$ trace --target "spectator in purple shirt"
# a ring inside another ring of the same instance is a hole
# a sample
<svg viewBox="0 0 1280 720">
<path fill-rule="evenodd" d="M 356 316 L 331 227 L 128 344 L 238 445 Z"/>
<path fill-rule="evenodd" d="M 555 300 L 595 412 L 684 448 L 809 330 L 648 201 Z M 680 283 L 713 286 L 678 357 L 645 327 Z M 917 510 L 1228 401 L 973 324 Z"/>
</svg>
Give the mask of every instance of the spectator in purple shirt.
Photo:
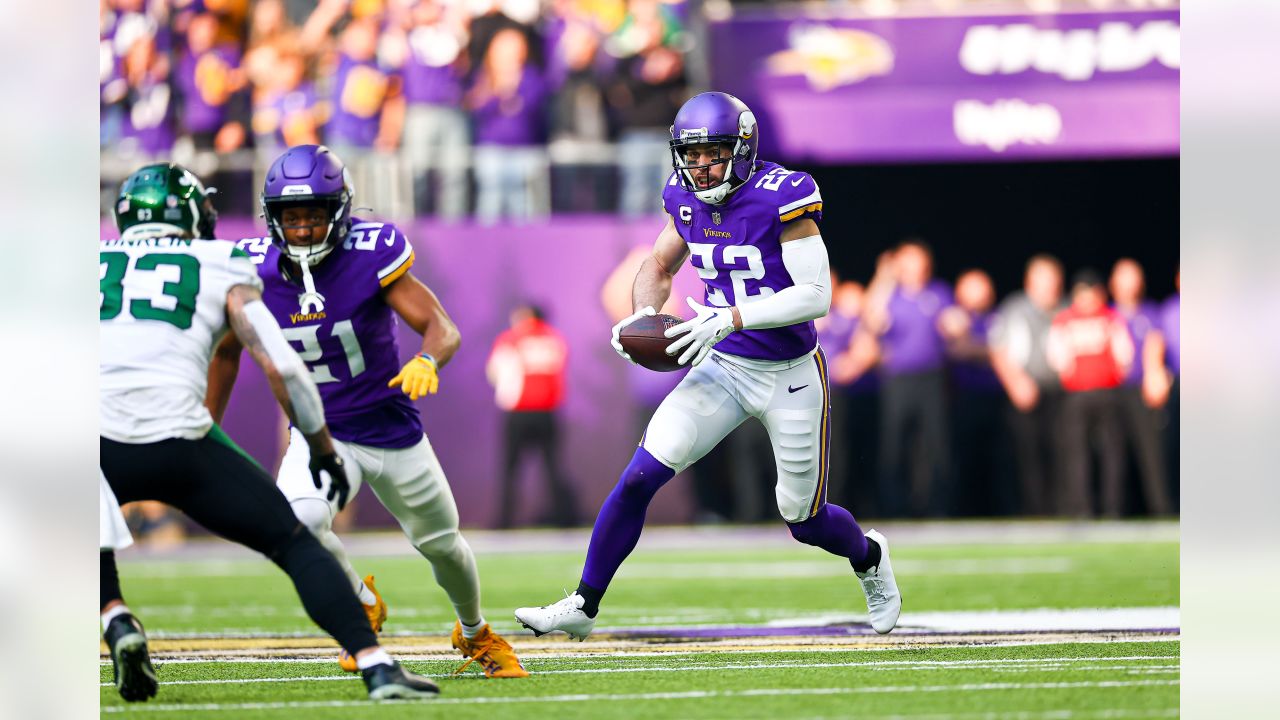
<svg viewBox="0 0 1280 720">
<path fill-rule="evenodd" d="M 478 189 L 477 216 L 482 222 L 491 223 L 502 217 L 524 220 L 545 214 L 547 205 L 548 161 L 544 144 L 546 140 L 545 120 L 547 89 L 538 69 L 528 62 L 529 49 L 525 34 L 513 28 L 504 28 L 493 36 L 484 59 L 464 103 L 471 109 L 475 136 L 475 166 Z"/>
<path fill-rule="evenodd" d="M 415 207 L 421 215 L 430 207 L 443 219 L 456 220 L 466 215 L 469 191 L 467 175 L 471 142 L 468 118 L 461 106 L 467 62 L 467 17 L 462 3 L 448 3 L 443 0 L 416 0 L 408 10 L 406 27 L 395 29 L 388 37 L 404 44 L 399 71 L 402 77 L 405 114 L 401 142 L 415 182 Z M 437 189 L 430 192 L 433 180 Z"/>
<path fill-rule="evenodd" d="M 906 241 L 879 264 L 865 320 L 869 331 L 879 336 L 882 350 L 881 446 L 878 488 L 882 513 L 892 517 L 905 513 L 943 515 L 951 510 L 949 440 L 944 369 L 947 348 L 938 327 L 939 315 L 953 302 L 951 290 L 945 282 L 932 278 L 932 254 L 928 247 L 918 241 Z"/>
<path fill-rule="evenodd" d="M 187 29 L 187 46 L 178 63 L 175 83 L 182 97 L 181 114 L 183 128 L 191 137 L 197 150 L 214 150 L 227 153 L 242 145 L 245 137 L 244 127 L 230 116 L 233 102 L 246 83 L 245 75 L 240 66 L 240 52 L 234 43 L 217 43 L 218 21 L 213 14 L 201 13 L 190 18 Z"/>
<path fill-rule="evenodd" d="M 341 32 L 332 92 L 333 113 L 324 129 L 325 143 L 345 162 L 364 201 L 375 207 L 383 208 L 391 217 L 402 217 L 411 214 L 399 201 L 408 201 L 408 193 L 397 194 L 398 174 L 392 153 L 398 147 L 402 133 L 405 109 L 399 73 L 379 61 L 378 52 L 380 21 L 376 15 L 368 14 L 352 19 Z"/>
<path fill-rule="evenodd" d="M 124 57 L 124 75 L 128 88 L 124 100 L 125 113 L 120 148 L 123 154 L 139 154 L 146 157 L 159 158 L 168 156 L 172 150 L 176 133 L 168 57 L 158 53 L 154 36 L 144 35 L 135 40 Z"/>
<path fill-rule="evenodd" d="M 333 93 L 333 115 L 325 130 L 326 143 L 350 165 L 353 158 L 365 156 L 375 148 L 390 150 L 397 147 L 401 126 L 389 127 L 395 119 L 388 117 L 384 123 L 384 111 L 389 99 L 398 93 L 399 79 L 379 64 L 377 57 L 379 27 L 376 19 L 365 17 L 351 21 L 343 31 L 340 37 Z"/>
<path fill-rule="evenodd" d="M 946 340 L 952 390 L 953 443 L 955 462 L 956 505 L 960 513 L 968 515 L 1012 515 L 1018 510 L 1010 450 L 1007 444 L 1004 416 L 1006 401 L 1003 389 L 991 365 L 990 334 L 996 318 L 994 311 L 995 289 L 990 276 L 981 269 L 964 271 L 956 280 L 955 303 L 941 314 L 939 327 Z"/>
<path fill-rule="evenodd" d="M 1142 362 L 1133 362 L 1118 393 L 1119 410 L 1127 442 L 1136 463 L 1147 512 L 1156 515 L 1168 515 L 1169 502 L 1166 490 L 1166 472 L 1159 431 L 1160 417 L 1144 400 L 1142 394 L 1144 368 Z M 1133 259 L 1123 258 L 1115 263 L 1109 281 L 1114 308 L 1125 320 L 1134 348 L 1143 348 L 1147 336 L 1157 327 L 1159 310 L 1155 303 L 1144 298 L 1145 280 L 1142 266 Z"/>
<path fill-rule="evenodd" d="M 657 0 L 629 0 L 627 17 L 619 28 L 605 43 L 605 51 L 619 59 L 613 76 L 606 86 L 605 98 L 618 132 L 621 178 L 621 210 L 624 215 L 635 216 L 653 212 L 652 192 L 664 184 L 670 173 L 671 158 L 668 146 L 670 121 L 688 96 L 682 47 L 684 35 L 676 18 Z"/>
<path fill-rule="evenodd" d="M 1142 362 L 1144 366 L 1143 397 L 1149 407 L 1163 411 L 1165 421 L 1163 439 L 1172 512 L 1178 513 L 1180 493 L 1180 460 L 1179 456 L 1180 408 L 1180 292 L 1167 299 L 1158 310 L 1155 327 L 1147 334 L 1142 349 Z M 1180 290 L 1180 271 L 1175 280 L 1176 286 Z"/>
<path fill-rule="evenodd" d="M 263 77 L 270 84 L 256 87 L 252 123 L 259 160 L 267 164 L 286 147 L 302 144 L 317 144 L 319 140 L 319 128 L 327 117 L 327 105 L 319 101 L 314 85 L 310 80 L 305 57 L 289 41 L 278 41 L 255 48 L 255 61 L 270 65 L 275 71 Z"/>
</svg>

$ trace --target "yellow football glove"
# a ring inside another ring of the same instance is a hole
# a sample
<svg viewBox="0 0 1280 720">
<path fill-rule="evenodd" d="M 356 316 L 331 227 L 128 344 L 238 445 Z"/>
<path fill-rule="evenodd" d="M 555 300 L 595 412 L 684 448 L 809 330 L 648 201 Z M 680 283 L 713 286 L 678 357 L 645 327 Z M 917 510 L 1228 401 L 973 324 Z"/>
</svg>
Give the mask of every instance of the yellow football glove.
<svg viewBox="0 0 1280 720">
<path fill-rule="evenodd" d="M 430 394 L 435 394 L 438 389 L 439 381 L 435 359 L 430 354 L 422 353 L 406 363 L 400 372 L 388 382 L 388 387 L 400 386 L 403 392 L 409 395 L 411 400 L 415 401 Z"/>
</svg>

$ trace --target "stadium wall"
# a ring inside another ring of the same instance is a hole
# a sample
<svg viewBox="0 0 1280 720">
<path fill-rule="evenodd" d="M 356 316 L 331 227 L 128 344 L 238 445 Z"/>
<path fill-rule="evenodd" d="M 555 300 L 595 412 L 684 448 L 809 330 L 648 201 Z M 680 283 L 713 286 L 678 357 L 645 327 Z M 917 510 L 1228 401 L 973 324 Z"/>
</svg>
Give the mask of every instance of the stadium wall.
<svg viewBox="0 0 1280 720">
<path fill-rule="evenodd" d="M 565 405 L 562 411 L 564 469 L 578 493 L 576 502 L 583 513 L 591 513 L 599 506 L 633 453 L 640 431 L 637 379 L 635 371 L 615 355 L 608 341 L 611 325 L 600 300 L 604 281 L 633 246 L 650 244 L 663 224 L 660 218 L 627 221 L 612 217 L 561 217 L 548 224 L 512 226 L 451 225 L 425 221 L 406 229 L 417 254 L 412 272 L 435 291 L 462 332 L 462 348 L 442 374 L 440 393 L 418 402 L 429 437 L 450 480 L 464 525 L 488 526 L 496 517 L 501 456 L 501 416 L 485 377 L 485 365 L 492 342 L 507 326 L 509 312 L 520 302 L 535 302 L 546 310 L 549 320 L 564 334 L 569 348 L 569 370 Z M 281 414 L 260 371 L 245 361 L 222 426 L 233 439 L 271 471 L 276 468 L 283 440 Z M 677 479 L 674 488 L 660 494 L 649 515 L 657 522 L 689 521 L 688 487 Z M 521 521 L 539 518 L 549 502 L 529 460 L 522 482 Z M 217 225 L 221 238 L 264 236 L 266 227 L 248 218 L 223 218 Z M 363 492 L 357 519 L 365 525 L 395 525 L 392 517 L 368 494 Z M 409 358 L 421 339 L 402 323 L 397 333 L 402 357 Z M 115 237 L 114 228 L 104 222 L 102 237 Z M 657 383 L 672 383 L 676 378 L 667 375 Z"/>
</svg>

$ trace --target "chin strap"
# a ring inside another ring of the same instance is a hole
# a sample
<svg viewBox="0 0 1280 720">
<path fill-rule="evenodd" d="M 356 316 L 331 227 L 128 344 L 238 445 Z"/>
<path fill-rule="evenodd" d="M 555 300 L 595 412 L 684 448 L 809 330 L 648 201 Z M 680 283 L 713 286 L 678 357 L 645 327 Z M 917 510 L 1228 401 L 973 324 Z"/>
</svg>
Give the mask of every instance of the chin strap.
<svg viewBox="0 0 1280 720">
<path fill-rule="evenodd" d="M 309 263 L 302 261 L 298 263 L 301 269 L 304 288 L 305 292 L 299 297 L 300 310 L 302 314 L 324 311 L 324 296 L 317 292 Z"/>
</svg>

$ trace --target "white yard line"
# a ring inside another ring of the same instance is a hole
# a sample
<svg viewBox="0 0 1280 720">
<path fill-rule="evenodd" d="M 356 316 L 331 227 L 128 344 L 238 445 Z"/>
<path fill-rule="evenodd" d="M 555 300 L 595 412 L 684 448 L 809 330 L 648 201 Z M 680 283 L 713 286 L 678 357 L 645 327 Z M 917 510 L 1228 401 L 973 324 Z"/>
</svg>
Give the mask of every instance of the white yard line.
<svg viewBox="0 0 1280 720">
<path fill-rule="evenodd" d="M 1062 608 L 1049 608 L 981 611 L 905 612 L 899 620 L 898 635 L 918 633 L 1023 632 L 1127 631 L 1180 628 L 1180 609 L 1176 607 Z M 619 624 L 596 627 L 596 636 L 605 636 L 612 632 L 641 631 L 670 626 L 686 631 L 735 630 L 745 627 L 791 627 L 804 628 L 867 623 L 866 613 L 821 611 L 794 617 L 768 617 L 774 613 L 736 611 L 711 617 L 721 622 L 699 623 L 689 621 L 707 617 L 706 608 L 660 616 L 641 616 L 618 612 L 602 618 Z M 195 639 L 260 637 L 265 638 L 315 638 L 314 632 L 245 632 L 205 633 L 154 633 L 153 637 L 171 639 Z M 148 614 L 185 616 L 202 613 L 195 605 L 175 606 L 143 606 L 137 610 L 144 619 Z M 729 622 L 730 615 L 754 617 L 757 622 Z M 236 609 L 226 608 L 226 615 L 252 614 L 249 608 Z M 415 636 L 419 633 L 394 632 L 384 635 L 390 638 Z M 414 609 L 407 608 L 396 613 L 404 617 L 415 617 Z M 285 614 L 303 615 L 302 608 L 296 608 Z M 219 616 L 219 612 L 208 612 L 211 617 Z"/>
<path fill-rule="evenodd" d="M 765 654 L 771 655 L 840 653 L 857 652 L 862 654 L 881 652 L 900 652 L 904 647 L 876 646 L 838 646 L 774 647 L 760 645 L 747 648 L 739 647 L 680 650 L 649 650 L 593 651 L 589 645 L 580 651 L 556 652 L 521 651 L 521 656 L 527 659 L 551 660 L 590 663 L 609 658 L 681 657 L 715 653 L 728 655 Z M 334 663 L 334 653 L 325 648 L 322 656 L 273 655 L 245 656 L 182 656 L 153 652 L 153 659 L 165 663 L 238 663 L 242 664 L 283 662 L 300 663 Z M 1089 643 L 1078 638 L 1009 641 L 987 647 L 1031 647 Z M 453 653 L 443 649 L 434 653 L 409 652 L 392 647 L 391 652 L 399 659 L 417 661 L 453 660 Z M 1143 637 L 1127 638 L 1107 638 L 1107 644 L 1126 644 L 1152 642 L 1180 642 L 1178 635 L 1155 639 Z M 1169 656 L 1131 656 L 1117 660 L 1159 659 Z M 110 659 L 101 659 L 99 664 L 110 665 Z M 955 647 L 940 644 L 938 647 Z"/>
<path fill-rule="evenodd" d="M 618 574 L 618 578 L 635 579 L 674 579 L 688 578 L 727 579 L 762 579 L 850 577 L 848 562 L 831 562 L 815 561 L 727 562 L 711 565 L 699 559 L 690 563 L 668 562 L 659 563 L 639 561 L 623 565 Z M 895 560 L 895 571 L 908 575 L 951 576 L 990 575 L 1063 574 L 1076 570 L 1076 562 L 1069 557 L 1051 556 L 1043 557 L 961 558 L 942 560 Z"/>
<path fill-rule="evenodd" d="M 1085 711 L 1068 709 L 1032 711 L 1022 711 L 905 715 L 877 715 L 877 720 L 1116 720 L 1134 718 L 1160 718 L 1179 717 L 1180 711 L 1177 707 L 1164 709 L 1136 709 L 1130 710 L 1118 709 Z M 792 720 L 847 720 L 847 715 L 835 716 L 804 716 L 792 718 Z"/>
<path fill-rule="evenodd" d="M 1180 685 L 1180 680 L 1125 680 L 1121 681 L 1092 681 L 1049 683 L 984 683 L 949 685 L 918 685 L 806 688 L 757 689 L 738 691 L 695 691 L 660 693 L 614 694 L 585 694 L 542 696 L 506 697 L 441 698 L 427 701 L 434 705 L 538 704 L 547 703 L 602 702 L 619 702 L 721 698 L 919 693 L 985 692 L 1015 690 L 1112 689 L 1142 687 L 1175 686 Z M 171 712 L 228 711 L 329 708 L 368 706 L 368 701 L 306 701 L 300 702 L 167 704 L 148 705 L 135 707 L 113 706 L 102 708 L 103 713 L 130 712 Z"/>
<path fill-rule="evenodd" d="M 1177 672 L 1180 666 L 1176 664 L 1150 665 L 1119 664 L 1115 665 L 1073 665 L 1079 662 L 1127 662 L 1151 660 L 1168 660 L 1168 656 L 1128 656 L 1124 657 L 994 659 L 982 660 L 977 659 L 930 661 L 880 661 L 876 660 L 835 663 L 820 663 L 800 662 L 704 664 L 669 666 L 602 667 L 547 670 L 538 670 L 535 665 L 532 671 L 539 675 L 714 671 L 807 668 L 817 669 L 865 667 L 880 670 L 908 671 L 953 669 L 960 668 L 976 670 L 988 669 L 1015 672 L 1076 670 L 1089 671 L 1158 670 L 1165 672 Z M 352 674 L 336 676 L 276 677 L 163 681 L 163 685 L 194 685 L 357 680 L 359 676 Z M 257 661 L 270 664 L 292 664 L 291 660 Z M 433 673 L 427 677 L 451 677 L 453 673 Z M 102 687 L 113 686 L 111 682 L 103 682 Z"/>
</svg>

